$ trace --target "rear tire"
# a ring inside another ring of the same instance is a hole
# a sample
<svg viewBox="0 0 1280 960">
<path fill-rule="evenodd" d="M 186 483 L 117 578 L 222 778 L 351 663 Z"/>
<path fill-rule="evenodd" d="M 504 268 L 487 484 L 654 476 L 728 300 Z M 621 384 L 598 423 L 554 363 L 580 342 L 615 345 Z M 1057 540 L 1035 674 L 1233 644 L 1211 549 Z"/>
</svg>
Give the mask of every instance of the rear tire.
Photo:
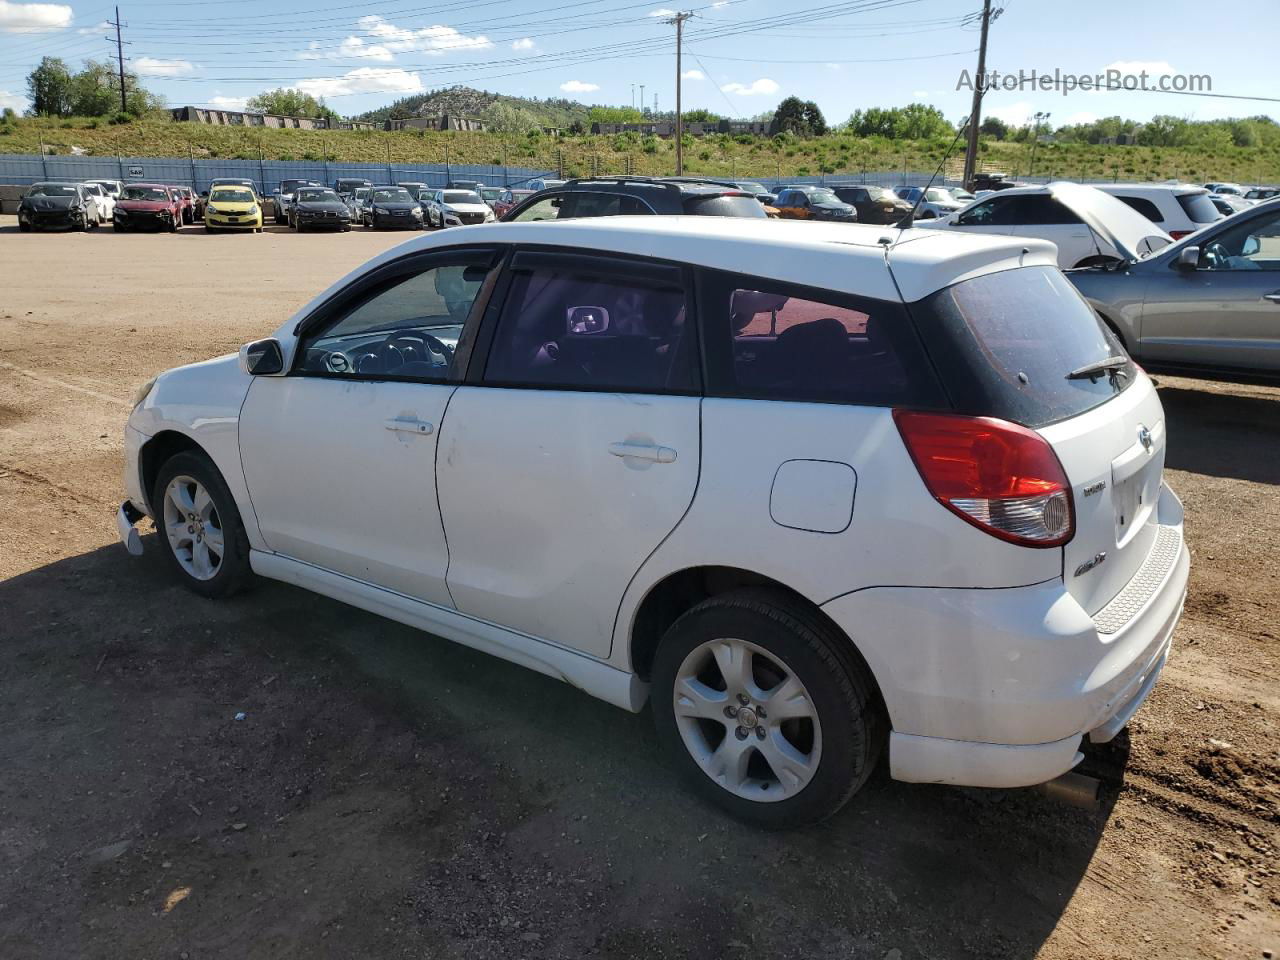
<svg viewBox="0 0 1280 960">
<path fill-rule="evenodd" d="M 687 611 L 667 630 L 655 656 L 651 685 L 654 718 L 660 740 L 695 791 L 736 818 L 767 828 L 789 828 L 820 821 L 836 813 L 866 782 L 882 749 L 885 726 L 873 679 L 849 645 L 819 615 L 782 592 L 752 588 L 714 596 Z"/>
<path fill-rule="evenodd" d="M 19 222 L 19 231 L 23 233 L 28 233 L 32 231 L 32 225 L 28 223 Z"/>
<path fill-rule="evenodd" d="M 249 544 L 234 498 L 213 462 L 201 451 L 185 451 L 176 454 L 161 466 L 151 498 L 161 552 L 186 587 L 201 596 L 216 598 L 229 596 L 243 589 L 252 578 L 249 562 Z"/>
</svg>

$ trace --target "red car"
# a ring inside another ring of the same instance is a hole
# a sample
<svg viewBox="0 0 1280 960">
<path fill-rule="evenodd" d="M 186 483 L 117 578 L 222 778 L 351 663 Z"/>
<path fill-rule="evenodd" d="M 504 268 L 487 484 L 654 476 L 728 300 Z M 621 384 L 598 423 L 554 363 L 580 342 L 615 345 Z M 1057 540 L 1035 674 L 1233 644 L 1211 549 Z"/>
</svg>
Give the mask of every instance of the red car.
<svg viewBox="0 0 1280 960">
<path fill-rule="evenodd" d="M 187 224 L 193 223 L 195 219 L 195 198 L 192 190 L 188 187 L 177 185 L 171 185 L 169 188 L 180 200 L 182 204 L 182 223 Z"/>
<path fill-rule="evenodd" d="M 507 213 L 514 208 L 527 197 L 532 195 L 536 191 L 529 189 L 513 189 L 505 188 L 491 204 L 496 219 L 500 219 Z"/>
<path fill-rule="evenodd" d="M 183 223 L 183 204 L 172 188 L 165 185 L 142 183 L 128 183 L 123 188 L 115 205 L 113 228 L 117 233 L 129 229 L 164 229 L 175 232 Z"/>
</svg>

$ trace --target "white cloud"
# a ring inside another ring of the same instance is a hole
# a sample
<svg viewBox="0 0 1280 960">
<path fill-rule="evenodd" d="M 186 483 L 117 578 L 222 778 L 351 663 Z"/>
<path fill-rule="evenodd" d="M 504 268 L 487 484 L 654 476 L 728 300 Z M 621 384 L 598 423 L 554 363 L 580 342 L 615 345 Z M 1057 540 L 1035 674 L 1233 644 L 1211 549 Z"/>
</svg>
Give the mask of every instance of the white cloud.
<svg viewBox="0 0 1280 960">
<path fill-rule="evenodd" d="M 10 108 L 18 113 L 22 113 L 27 107 L 29 103 L 28 99 L 25 95 L 18 93 L 14 93 L 7 90 L 0 90 L 0 111 L 6 108 Z"/>
<path fill-rule="evenodd" d="M 778 83 L 768 78 L 761 78 L 748 85 L 738 82 L 732 82 L 724 85 L 720 88 L 725 93 L 744 96 L 765 95 L 776 93 L 779 89 Z"/>
<path fill-rule="evenodd" d="M 535 49 L 535 42 L 529 37 L 518 39 L 511 43 L 511 49 L 518 51 L 523 51 Z"/>
<path fill-rule="evenodd" d="M 656 18 L 671 18 L 677 16 L 677 11 L 666 8 L 660 8 L 649 13 L 648 16 Z"/>
<path fill-rule="evenodd" d="M 583 93 L 596 91 L 600 89 L 599 84 L 589 83 L 576 80 L 572 80 L 561 84 L 559 89 L 564 92 L 573 93 Z"/>
<path fill-rule="evenodd" d="M 316 97 L 329 97 L 356 94 L 389 92 L 398 93 L 417 93 L 424 89 L 419 73 L 396 68 L 382 68 L 362 67 L 349 71 L 342 76 L 306 79 L 297 83 L 297 89 Z"/>
<path fill-rule="evenodd" d="M 729 5 L 732 0 L 716 0 L 716 2 L 712 3 L 711 6 L 712 9 L 720 9 Z"/>
<path fill-rule="evenodd" d="M 384 46 L 377 44 L 367 44 L 361 37 L 349 36 L 336 48 L 324 48 L 316 41 L 312 41 L 307 49 L 298 54 L 299 59 L 309 60 L 332 59 L 368 59 L 384 62 L 394 61 L 394 54 Z"/>
<path fill-rule="evenodd" d="M 1001 106 L 984 107 L 983 117 L 996 117 L 1011 126 L 1018 127 L 1028 125 L 1035 110 L 1032 104 L 1027 101 L 1018 101 L 1013 103 Z"/>
<path fill-rule="evenodd" d="M 682 79 L 700 81 L 706 79 L 705 75 L 699 69 L 691 69 L 682 74 Z"/>
<path fill-rule="evenodd" d="M 450 26 L 434 25 L 415 30 L 395 26 L 376 14 L 358 19 L 358 25 L 372 36 L 377 38 L 386 49 L 394 53 L 413 51 L 434 55 L 441 55 L 452 50 L 492 48 L 493 43 L 484 35 L 466 36 Z"/>
<path fill-rule="evenodd" d="M 247 106 L 247 98 L 243 97 L 231 97 L 219 95 L 215 95 L 208 100 L 209 106 L 219 109 L 234 111 L 245 111 Z"/>
<path fill-rule="evenodd" d="M 0 32 L 21 33 L 34 33 L 55 31 L 67 28 L 72 20 L 73 10 L 71 6 L 59 4 L 35 3 L 11 3 L 6 0 L 0 0 Z"/>
<path fill-rule="evenodd" d="M 197 68 L 191 62 L 179 59 L 168 60 L 149 57 L 141 57 L 131 62 L 138 74 L 145 76 L 174 76 L 193 72 Z"/>
<path fill-rule="evenodd" d="M 114 29 L 109 22 L 104 20 L 91 27 L 83 27 L 76 30 L 76 33 L 80 35 L 89 35 L 101 33 L 105 31 Z"/>
</svg>

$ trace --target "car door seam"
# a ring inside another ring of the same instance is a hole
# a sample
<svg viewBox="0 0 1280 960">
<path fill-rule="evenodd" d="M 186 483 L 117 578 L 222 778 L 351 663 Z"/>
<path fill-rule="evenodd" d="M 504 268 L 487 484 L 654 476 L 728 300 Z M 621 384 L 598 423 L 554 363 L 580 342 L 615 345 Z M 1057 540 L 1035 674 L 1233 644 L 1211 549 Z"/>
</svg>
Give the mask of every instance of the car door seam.
<svg viewBox="0 0 1280 960">
<path fill-rule="evenodd" d="M 435 434 L 435 448 L 433 456 L 433 483 L 438 514 L 440 521 L 446 556 L 446 565 L 444 575 L 444 586 L 455 611 L 461 612 L 451 591 L 449 579 L 452 558 L 444 512 L 440 492 L 440 476 L 439 467 L 441 442 L 450 404 L 459 389 L 456 383 L 450 392 L 440 416 L 440 424 Z"/>
</svg>

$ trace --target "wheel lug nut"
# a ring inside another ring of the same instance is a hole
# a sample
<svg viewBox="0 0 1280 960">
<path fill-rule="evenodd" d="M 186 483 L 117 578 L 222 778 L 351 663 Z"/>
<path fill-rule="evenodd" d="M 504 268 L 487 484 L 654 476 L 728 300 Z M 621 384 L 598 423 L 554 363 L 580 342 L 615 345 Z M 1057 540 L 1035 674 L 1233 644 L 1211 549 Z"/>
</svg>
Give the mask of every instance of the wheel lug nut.
<svg viewBox="0 0 1280 960">
<path fill-rule="evenodd" d="M 743 726 L 738 726 L 735 731 L 736 738 L 740 740 L 745 740 L 748 735 L 748 731 Z"/>
<path fill-rule="evenodd" d="M 759 740 L 763 741 L 766 736 L 766 732 L 764 727 L 758 726 L 755 729 L 756 735 Z"/>
<path fill-rule="evenodd" d="M 725 717 L 734 718 L 738 715 L 738 709 L 731 705 L 729 705 L 724 708 Z"/>
<path fill-rule="evenodd" d="M 762 719 L 767 719 L 767 713 L 763 707 L 757 707 L 756 710 L 757 716 Z"/>
<path fill-rule="evenodd" d="M 736 696 L 739 702 L 743 707 L 749 704 L 749 698 L 744 694 L 740 693 Z"/>
</svg>

